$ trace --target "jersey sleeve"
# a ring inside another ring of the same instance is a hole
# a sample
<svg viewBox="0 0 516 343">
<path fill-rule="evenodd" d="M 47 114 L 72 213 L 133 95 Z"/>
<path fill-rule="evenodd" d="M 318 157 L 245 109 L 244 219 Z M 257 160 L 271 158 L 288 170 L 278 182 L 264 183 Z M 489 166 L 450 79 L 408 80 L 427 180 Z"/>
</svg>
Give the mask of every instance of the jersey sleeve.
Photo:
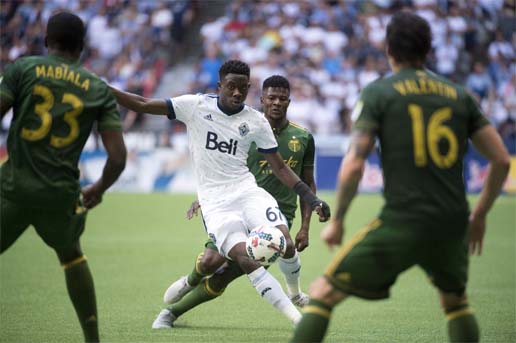
<svg viewBox="0 0 516 343">
<path fill-rule="evenodd" d="M 200 99 L 200 95 L 192 95 L 190 94 L 166 99 L 168 110 L 167 117 L 171 120 L 177 119 L 187 124 L 191 119 L 193 115 L 195 109 L 199 103 Z"/>
<path fill-rule="evenodd" d="M 103 84 L 103 95 L 104 101 L 102 102 L 102 106 L 99 113 L 98 122 L 98 132 L 107 131 L 122 131 L 122 126 L 119 112 L 117 106 L 116 99 L 105 84 Z"/>
<path fill-rule="evenodd" d="M 254 137 L 255 142 L 257 147 L 257 150 L 261 153 L 275 153 L 278 149 L 278 145 L 271 127 L 269 123 L 263 115 L 259 121 L 259 127 Z"/>
<path fill-rule="evenodd" d="M 466 97 L 465 101 L 466 105 L 466 109 L 468 112 L 469 117 L 468 124 L 468 135 L 470 138 L 473 134 L 475 132 L 482 127 L 489 124 L 488 120 L 483 114 L 477 103 L 469 93 L 466 93 Z"/>
<path fill-rule="evenodd" d="M 353 129 L 372 131 L 374 132 L 378 130 L 380 122 L 380 115 L 381 111 L 379 109 L 377 95 L 374 89 L 374 83 L 373 83 L 362 90 L 359 100 L 352 111 L 351 118 L 353 122 Z"/>
<path fill-rule="evenodd" d="M 315 145 L 313 136 L 310 134 L 308 137 L 307 147 L 306 147 L 304 156 L 303 161 L 303 168 L 308 167 L 312 167 L 314 166 L 315 152 Z"/>
<path fill-rule="evenodd" d="M 18 77 L 22 75 L 21 70 L 19 70 L 18 63 L 15 63 L 7 65 L 3 73 L 0 77 L 0 93 L 3 99 L 9 99 L 14 101 L 17 87 L 18 85 Z"/>
</svg>

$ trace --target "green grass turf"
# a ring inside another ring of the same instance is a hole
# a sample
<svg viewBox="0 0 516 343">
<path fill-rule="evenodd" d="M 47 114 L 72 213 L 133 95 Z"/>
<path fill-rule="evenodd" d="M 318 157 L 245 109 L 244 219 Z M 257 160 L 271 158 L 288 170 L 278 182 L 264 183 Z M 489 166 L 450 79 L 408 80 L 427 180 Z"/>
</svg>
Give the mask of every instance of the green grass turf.
<svg viewBox="0 0 516 343">
<path fill-rule="evenodd" d="M 228 288 L 224 296 L 189 312 L 179 319 L 176 327 L 170 330 L 151 330 L 151 324 L 162 305 L 162 293 L 171 282 L 190 271 L 197 253 L 202 250 L 205 237 L 200 217 L 188 222 L 183 215 L 194 197 L 190 195 L 147 194 L 107 194 L 103 204 L 89 214 L 86 232 L 82 242 L 95 278 L 101 333 L 104 342 L 287 342 L 293 332 L 290 323 L 259 297 L 246 278 L 241 278 Z M 0 257 L 0 342 L 80 342 L 82 336 L 73 308 L 67 297 L 63 274 L 54 254 L 38 237 L 33 229 L 29 229 L 10 250 Z M 413 268 L 400 276 L 389 301 L 369 302 L 353 298 L 336 307 L 326 342 L 443 342 L 447 340 L 444 318 L 440 310 L 436 293 L 420 269 Z M 470 301 L 476 311 L 484 342 L 516 342 L 515 295 L 515 221 L 516 197 L 500 198 L 489 217 L 484 256 L 472 258 L 469 291 Z M 302 283 L 305 290 L 313 279 L 319 275 L 332 256 L 319 239 L 320 225 L 314 217 L 310 248 L 302 254 Z M 354 202 L 348 220 L 347 238 L 374 217 L 382 202 L 379 195 L 362 195 Z M 277 266 L 270 269 L 283 283 Z M 326 192 L 323 197 L 332 203 L 334 195 Z"/>
</svg>

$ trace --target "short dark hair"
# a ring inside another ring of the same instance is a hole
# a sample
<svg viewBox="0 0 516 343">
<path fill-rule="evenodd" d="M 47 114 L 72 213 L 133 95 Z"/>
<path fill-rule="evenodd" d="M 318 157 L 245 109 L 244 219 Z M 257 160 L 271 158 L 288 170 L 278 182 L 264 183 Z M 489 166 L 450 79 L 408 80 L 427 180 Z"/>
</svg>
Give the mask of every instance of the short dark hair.
<svg viewBox="0 0 516 343">
<path fill-rule="evenodd" d="M 264 80 L 262 87 L 262 90 L 273 87 L 274 88 L 284 88 L 288 90 L 290 93 L 290 85 L 288 80 L 284 77 L 280 75 L 273 75 Z"/>
<path fill-rule="evenodd" d="M 68 12 L 60 12 L 50 17 L 47 24 L 46 37 L 46 45 L 50 47 L 54 47 L 60 50 L 71 52 L 82 51 L 84 43 L 85 31 L 85 27 L 83 21 L 77 16 Z"/>
<path fill-rule="evenodd" d="M 248 77 L 250 77 L 250 69 L 248 64 L 244 62 L 237 60 L 228 60 L 220 67 L 219 72 L 219 79 L 222 80 L 226 75 L 231 73 L 234 74 L 244 75 Z"/>
<path fill-rule="evenodd" d="M 430 27 L 427 21 L 423 18 L 413 13 L 405 11 L 394 13 L 387 27 L 386 34 L 387 46 L 389 55 L 398 63 L 406 63 L 410 64 L 419 63 L 424 63 L 427 55 L 430 52 L 432 40 L 432 35 Z"/>
</svg>

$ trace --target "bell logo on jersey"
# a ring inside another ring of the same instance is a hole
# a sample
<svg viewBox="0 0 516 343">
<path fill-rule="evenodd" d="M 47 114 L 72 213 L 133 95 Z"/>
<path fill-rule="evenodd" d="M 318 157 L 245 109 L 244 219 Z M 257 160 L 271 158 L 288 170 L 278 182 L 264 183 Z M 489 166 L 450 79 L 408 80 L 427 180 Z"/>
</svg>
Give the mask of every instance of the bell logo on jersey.
<svg viewBox="0 0 516 343">
<path fill-rule="evenodd" d="M 235 155 L 237 147 L 238 141 L 232 139 L 231 138 L 229 142 L 223 141 L 218 142 L 218 136 L 215 132 L 208 131 L 207 135 L 207 139 L 205 148 L 209 150 L 218 150 L 218 151 L 223 153 L 227 153 L 231 155 Z"/>
</svg>

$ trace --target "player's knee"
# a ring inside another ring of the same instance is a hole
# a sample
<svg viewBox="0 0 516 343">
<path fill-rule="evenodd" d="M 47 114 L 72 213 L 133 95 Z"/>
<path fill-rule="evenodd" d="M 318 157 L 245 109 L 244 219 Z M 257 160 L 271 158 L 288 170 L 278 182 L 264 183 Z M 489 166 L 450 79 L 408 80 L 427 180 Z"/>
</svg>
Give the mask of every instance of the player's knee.
<svg viewBox="0 0 516 343">
<path fill-rule="evenodd" d="M 205 253 L 202 258 L 198 266 L 200 272 L 205 275 L 209 275 L 213 274 L 224 264 L 225 260 L 223 257 L 218 254 L 219 253 L 214 251 L 211 253 Z"/>
<path fill-rule="evenodd" d="M 334 288 L 332 284 L 324 277 L 320 277 L 310 284 L 309 294 L 311 299 L 315 299 L 323 302 L 331 306 L 334 306 L 339 303 L 347 297 L 348 295 Z"/>
<path fill-rule="evenodd" d="M 54 249 L 61 264 L 64 265 L 68 264 L 84 256 L 79 242 L 77 242 L 69 246 L 54 248 Z"/>
</svg>

